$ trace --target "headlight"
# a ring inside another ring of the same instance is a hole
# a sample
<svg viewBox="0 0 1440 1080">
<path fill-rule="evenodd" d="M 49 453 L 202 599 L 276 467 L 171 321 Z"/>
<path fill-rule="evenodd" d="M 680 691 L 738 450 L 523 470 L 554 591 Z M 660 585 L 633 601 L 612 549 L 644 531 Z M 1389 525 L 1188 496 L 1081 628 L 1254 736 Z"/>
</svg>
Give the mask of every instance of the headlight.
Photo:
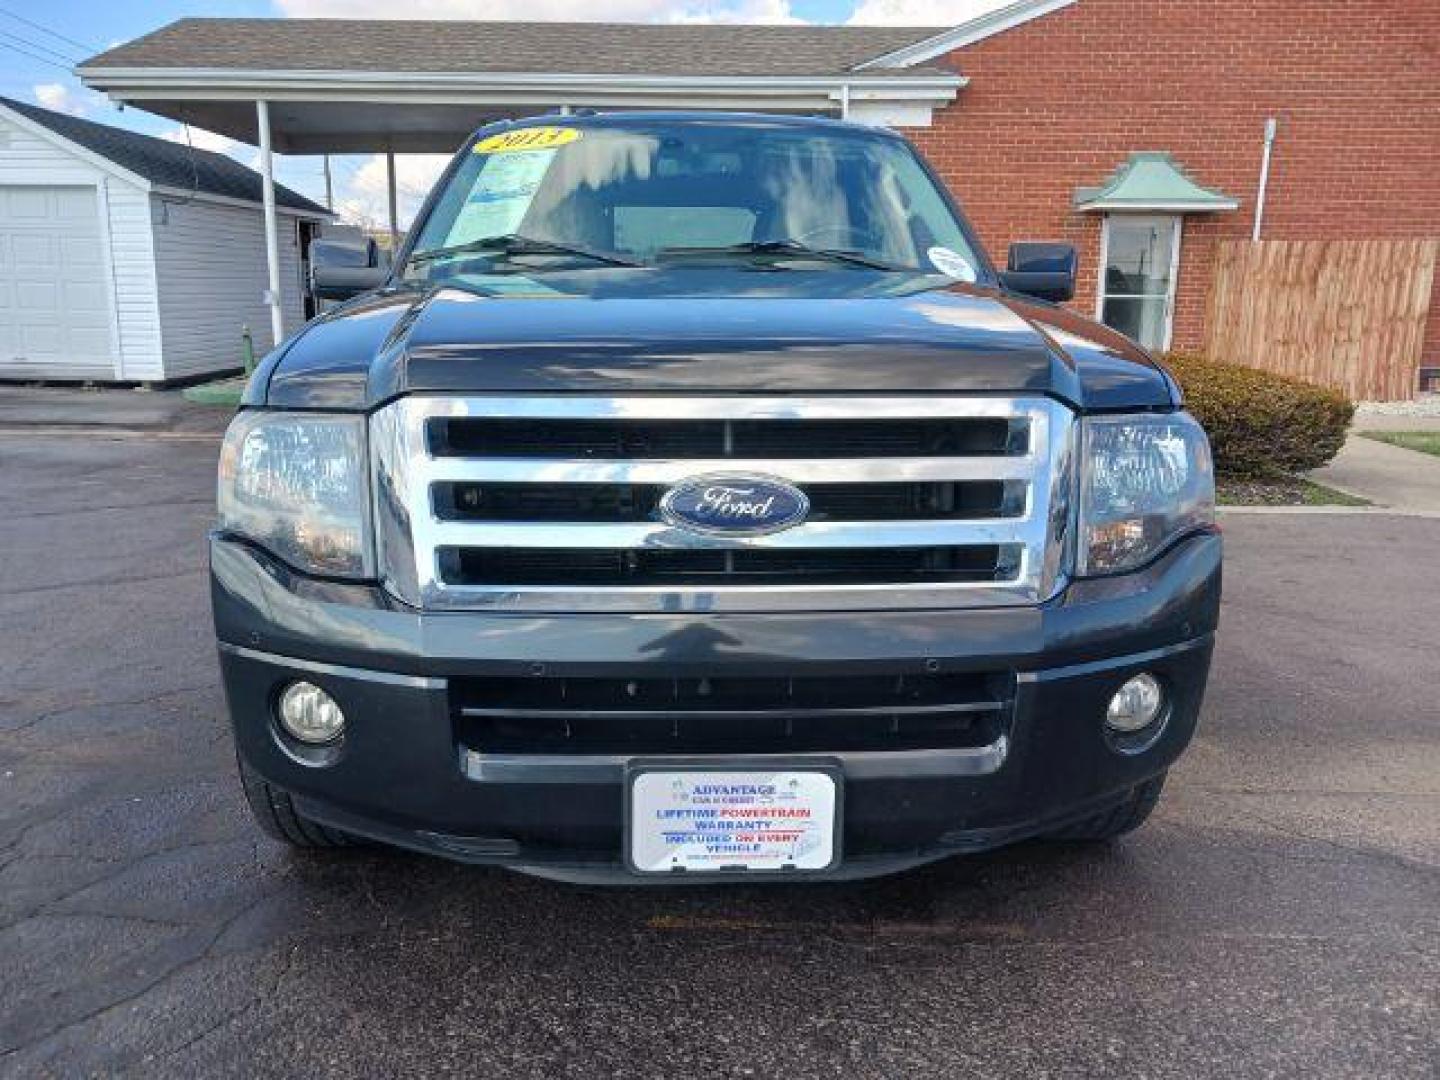
<svg viewBox="0 0 1440 1080">
<path fill-rule="evenodd" d="M 1214 524 L 1214 481 L 1208 441 L 1201 427 L 1188 413 L 1084 418 L 1083 425 L 1082 490 L 1076 572 L 1081 576 L 1117 573 L 1139 567 L 1184 533 Z"/>
<path fill-rule="evenodd" d="M 361 416 L 248 411 L 238 414 L 228 428 L 220 456 L 218 498 L 219 529 L 248 538 L 297 569 L 324 576 L 373 577 L 365 458 L 365 418 Z"/>
</svg>

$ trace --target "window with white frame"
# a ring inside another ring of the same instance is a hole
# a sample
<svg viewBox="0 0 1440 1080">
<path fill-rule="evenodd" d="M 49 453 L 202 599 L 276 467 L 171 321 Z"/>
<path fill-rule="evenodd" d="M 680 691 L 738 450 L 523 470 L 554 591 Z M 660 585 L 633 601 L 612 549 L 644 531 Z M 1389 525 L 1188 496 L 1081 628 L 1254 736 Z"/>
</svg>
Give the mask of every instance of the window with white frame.
<svg viewBox="0 0 1440 1080">
<path fill-rule="evenodd" d="M 1178 215 L 1146 215 L 1127 213 L 1106 214 L 1102 227 L 1099 287 L 1097 291 L 1097 319 L 1146 347 L 1160 352 L 1169 348 L 1172 335 L 1174 302 L 1183 219 Z"/>
</svg>

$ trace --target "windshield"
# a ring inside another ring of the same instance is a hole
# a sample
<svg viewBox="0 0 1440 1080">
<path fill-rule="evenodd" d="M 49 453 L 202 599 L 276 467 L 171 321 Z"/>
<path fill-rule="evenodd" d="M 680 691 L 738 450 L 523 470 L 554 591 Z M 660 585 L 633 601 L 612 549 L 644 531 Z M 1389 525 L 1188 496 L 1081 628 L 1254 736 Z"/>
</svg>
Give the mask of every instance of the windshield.
<svg viewBox="0 0 1440 1080">
<path fill-rule="evenodd" d="M 433 278 L 494 271 L 501 263 L 520 262 L 530 276 L 546 269 L 726 261 L 778 264 L 800 261 L 837 269 L 939 274 L 974 282 L 980 263 L 950 207 L 906 143 L 876 132 L 764 121 L 678 121 L 659 118 L 653 121 L 520 127 L 482 138 L 467 150 L 424 222 L 406 268 L 407 277 Z"/>
</svg>

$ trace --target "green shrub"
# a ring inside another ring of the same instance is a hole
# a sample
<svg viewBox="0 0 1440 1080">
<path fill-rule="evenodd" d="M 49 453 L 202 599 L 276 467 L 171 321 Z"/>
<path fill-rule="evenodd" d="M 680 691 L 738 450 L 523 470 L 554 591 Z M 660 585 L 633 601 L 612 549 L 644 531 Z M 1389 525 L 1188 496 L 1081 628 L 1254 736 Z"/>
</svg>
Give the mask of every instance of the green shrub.
<svg viewBox="0 0 1440 1080">
<path fill-rule="evenodd" d="M 1342 445 L 1355 408 L 1342 392 L 1243 366 L 1213 362 L 1194 354 L 1171 353 L 1162 360 L 1183 388 L 1187 407 L 1203 425 L 1211 440 L 1217 471 L 1228 476 L 1253 478 L 1301 472 L 1321 466 L 1333 458 Z"/>
</svg>

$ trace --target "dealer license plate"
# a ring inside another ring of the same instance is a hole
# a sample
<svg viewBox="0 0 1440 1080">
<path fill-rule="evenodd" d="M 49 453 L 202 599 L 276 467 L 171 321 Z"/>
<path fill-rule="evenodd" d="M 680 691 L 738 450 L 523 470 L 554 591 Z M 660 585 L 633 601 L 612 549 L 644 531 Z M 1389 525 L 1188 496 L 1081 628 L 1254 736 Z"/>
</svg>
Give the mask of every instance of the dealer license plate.
<svg viewBox="0 0 1440 1080">
<path fill-rule="evenodd" d="M 839 862 L 839 772 L 801 769 L 739 770 L 636 768 L 630 774 L 627 850 L 631 869 L 643 873 L 766 871 L 817 871 L 831 868 Z"/>
</svg>

